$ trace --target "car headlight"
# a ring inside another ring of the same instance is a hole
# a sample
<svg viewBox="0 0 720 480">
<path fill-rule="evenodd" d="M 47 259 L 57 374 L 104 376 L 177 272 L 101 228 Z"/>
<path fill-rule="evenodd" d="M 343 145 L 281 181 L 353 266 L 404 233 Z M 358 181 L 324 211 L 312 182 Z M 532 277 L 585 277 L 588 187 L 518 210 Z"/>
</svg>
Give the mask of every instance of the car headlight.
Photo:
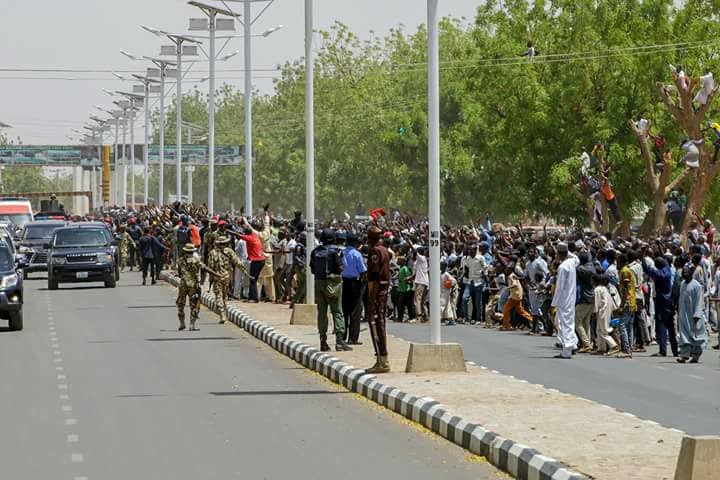
<svg viewBox="0 0 720 480">
<path fill-rule="evenodd" d="M 66 264 L 67 261 L 65 257 L 52 257 L 52 263 L 56 265 L 62 265 Z"/>
<path fill-rule="evenodd" d="M 25 246 L 20 246 L 18 250 L 18 253 L 23 254 L 29 254 L 34 253 L 34 250 L 32 248 Z"/>
<path fill-rule="evenodd" d="M 18 282 L 18 276 L 14 274 L 11 275 L 5 276 L 3 276 L 0 280 L 0 289 L 4 289 L 16 286 Z"/>
<path fill-rule="evenodd" d="M 113 259 L 112 255 L 104 253 L 98 253 L 97 256 L 97 263 L 112 263 Z"/>
</svg>

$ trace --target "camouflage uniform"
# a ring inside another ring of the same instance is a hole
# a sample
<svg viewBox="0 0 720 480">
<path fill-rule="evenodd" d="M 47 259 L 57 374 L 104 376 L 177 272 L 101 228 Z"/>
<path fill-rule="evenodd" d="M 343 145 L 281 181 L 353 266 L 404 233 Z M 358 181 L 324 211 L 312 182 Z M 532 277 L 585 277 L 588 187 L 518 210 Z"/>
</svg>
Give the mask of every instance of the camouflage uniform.
<svg viewBox="0 0 720 480">
<path fill-rule="evenodd" d="M 219 311 L 220 319 L 220 323 L 224 323 L 227 320 L 226 307 L 230 286 L 230 282 L 234 272 L 234 268 L 240 269 L 247 274 L 245 268 L 240 259 L 232 249 L 228 247 L 229 239 L 226 237 L 218 237 L 215 241 L 215 247 L 210 253 L 208 257 L 208 267 L 218 274 L 212 284 L 212 288 Z"/>
<path fill-rule="evenodd" d="M 177 305 L 178 317 L 180 324 L 180 330 L 185 329 L 185 301 L 187 296 L 189 301 L 190 313 L 190 330 L 196 330 L 195 324 L 199 314 L 200 307 L 201 291 L 198 278 L 200 271 L 206 268 L 200 259 L 192 255 L 184 255 L 178 261 L 178 273 L 180 278 L 180 282 L 176 304 Z"/>
<path fill-rule="evenodd" d="M 123 227 L 118 234 L 119 240 L 119 261 L 122 272 L 125 268 L 132 265 L 130 254 L 130 246 L 132 245 L 134 250 L 138 247 L 127 231 Z"/>
</svg>

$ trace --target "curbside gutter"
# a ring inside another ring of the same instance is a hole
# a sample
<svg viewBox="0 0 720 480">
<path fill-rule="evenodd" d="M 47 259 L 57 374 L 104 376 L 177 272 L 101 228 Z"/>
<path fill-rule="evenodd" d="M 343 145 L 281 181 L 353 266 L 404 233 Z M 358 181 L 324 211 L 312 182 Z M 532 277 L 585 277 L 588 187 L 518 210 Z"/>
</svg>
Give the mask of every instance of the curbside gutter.
<svg viewBox="0 0 720 480">
<path fill-rule="evenodd" d="M 301 365 L 322 375 L 331 381 L 365 397 L 426 428 L 474 454 L 484 457 L 493 465 L 520 480 L 589 480 L 586 476 L 571 471 L 560 462 L 552 458 L 544 456 L 534 449 L 505 438 L 478 425 L 469 423 L 445 410 L 440 403 L 431 398 L 412 396 L 394 387 L 378 382 L 376 377 L 316 348 L 295 340 L 254 319 L 234 306 L 227 306 L 228 320 L 279 352 L 289 357 Z M 205 291 L 201 300 L 205 306 L 215 312 L 217 308 L 213 295 Z M 176 287 L 180 280 L 168 272 L 162 272 L 159 278 Z"/>
</svg>

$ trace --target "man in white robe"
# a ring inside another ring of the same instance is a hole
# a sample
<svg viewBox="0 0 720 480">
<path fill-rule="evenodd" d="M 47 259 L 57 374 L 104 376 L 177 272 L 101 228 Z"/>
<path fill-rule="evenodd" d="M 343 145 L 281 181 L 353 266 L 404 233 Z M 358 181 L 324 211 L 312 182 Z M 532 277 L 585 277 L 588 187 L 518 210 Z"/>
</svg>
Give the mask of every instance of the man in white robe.
<svg viewBox="0 0 720 480">
<path fill-rule="evenodd" d="M 551 305 L 556 309 L 556 317 L 558 328 L 558 338 L 563 351 L 554 358 L 572 359 L 572 352 L 577 348 L 578 340 L 575 331 L 576 276 L 576 267 L 580 264 L 576 256 L 569 254 L 567 244 L 559 243 L 556 248 L 559 260 L 562 262 L 558 268 L 555 291 Z"/>
</svg>

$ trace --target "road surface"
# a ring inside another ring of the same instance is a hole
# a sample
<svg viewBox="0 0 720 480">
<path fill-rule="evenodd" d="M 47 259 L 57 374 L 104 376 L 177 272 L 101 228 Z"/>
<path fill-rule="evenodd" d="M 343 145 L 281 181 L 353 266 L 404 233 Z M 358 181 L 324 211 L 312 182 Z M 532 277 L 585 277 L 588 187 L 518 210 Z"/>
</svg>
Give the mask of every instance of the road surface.
<svg viewBox="0 0 720 480">
<path fill-rule="evenodd" d="M 442 327 L 442 341 L 462 343 L 466 360 L 524 380 L 605 404 L 636 415 L 641 418 L 655 421 L 664 426 L 678 429 L 694 435 L 720 435 L 720 360 L 717 350 L 705 350 L 699 365 L 679 365 L 673 357 L 657 358 L 648 357 L 658 349 L 654 345 L 645 353 L 635 354 L 632 359 L 623 359 L 578 355 L 570 362 L 551 358 L 558 353 L 554 348 L 555 338 L 531 336 L 518 332 L 505 332 L 473 326 Z M 390 323 L 389 332 L 401 338 L 412 341 L 427 342 L 429 338 L 429 329 L 426 325 Z M 713 334 L 713 345 L 718 337 Z"/>
<path fill-rule="evenodd" d="M 503 479 L 495 469 L 435 435 L 429 434 L 309 372 L 233 326 L 216 324 L 217 318 L 203 309 L 199 332 L 177 332 L 173 290 L 165 286 L 139 287 L 138 273 L 124 274 L 117 289 L 75 287 L 49 292 L 43 279 L 26 281 L 25 330 L 21 332 L 0 331 L 0 450 L 3 478 L 92 480 L 163 479 L 344 479 L 402 478 L 423 479 Z"/>
</svg>

